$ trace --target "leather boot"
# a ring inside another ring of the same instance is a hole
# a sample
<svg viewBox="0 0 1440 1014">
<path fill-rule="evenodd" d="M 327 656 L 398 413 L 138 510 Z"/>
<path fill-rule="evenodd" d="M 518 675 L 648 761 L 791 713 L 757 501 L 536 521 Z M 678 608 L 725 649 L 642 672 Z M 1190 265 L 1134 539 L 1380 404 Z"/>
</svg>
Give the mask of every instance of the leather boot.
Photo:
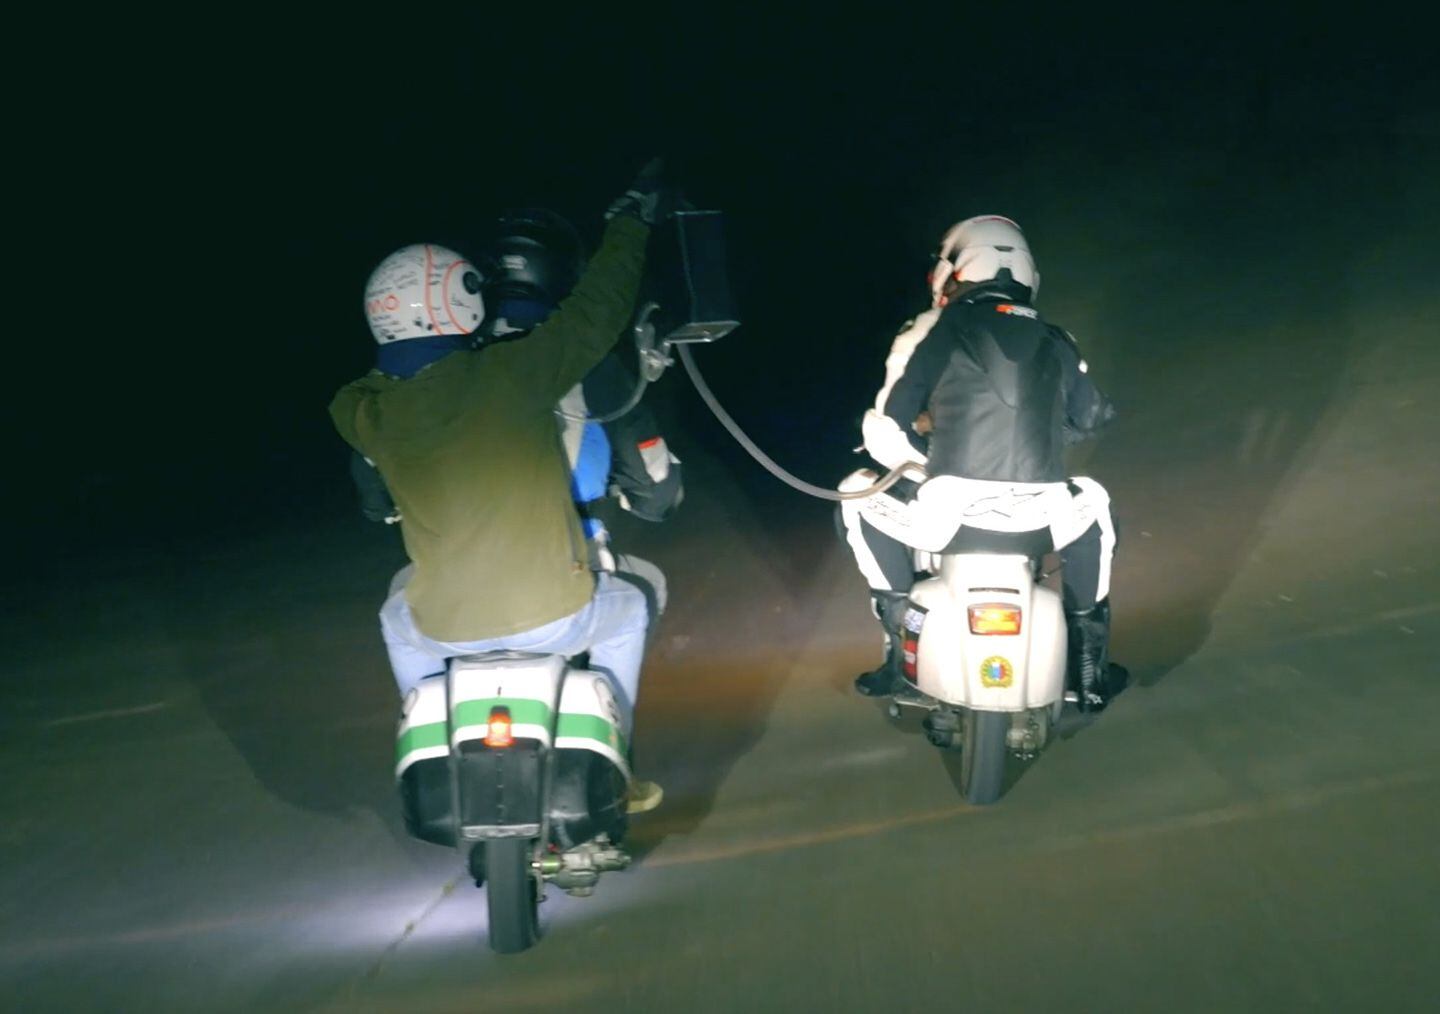
<svg viewBox="0 0 1440 1014">
<path fill-rule="evenodd" d="M 872 605 L 887 638 L 886 658 L 878 668 L 862 674 L 854 682 L 857 692 L 866 697 L 890 696 L 904 686 L 902 644 L 903 633 L 901 627 L 908 600 L 908 592 L 885 591 L 872 589 Z"/>
<path fill-rule="evenodd" d="M 1072 688 L 1076 691 L 1078 708 L 1083 713 L 1099 713 L 1125 688 L 1129 673 L 1122 667 L 1109 663 L 1108 646 L 1110 623 L 1110 611 L 1108 598 L 1087 610 L 1070 614 L 1067 618 L 1069 649 L 1068 672 Z"/>
</svg>

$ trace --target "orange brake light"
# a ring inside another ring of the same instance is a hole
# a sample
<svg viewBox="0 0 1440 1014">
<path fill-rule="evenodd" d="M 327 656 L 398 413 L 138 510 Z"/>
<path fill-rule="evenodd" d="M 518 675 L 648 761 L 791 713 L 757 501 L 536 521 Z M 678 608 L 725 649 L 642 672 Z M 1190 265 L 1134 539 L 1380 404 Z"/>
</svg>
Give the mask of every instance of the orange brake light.
<svg viewBox="0 0 1440 1014">
<path fill-rule="evenodd" d="M 978 635 L 1019 635 L 1021 628 L 1021 609 L 1017 606 L 1002 604 L 970 605 L 968 612 L 970 633 Z"/>
<path fill-rule="evenodd" d="M 510 710 L 506 707 L 499 706 L 492 708 L 487 725 L 487 732 L 483 740 L 485 746 L 493 748 L 503 748 L 510 747 L 513 743 L 512 728 Z"/>
</svg>

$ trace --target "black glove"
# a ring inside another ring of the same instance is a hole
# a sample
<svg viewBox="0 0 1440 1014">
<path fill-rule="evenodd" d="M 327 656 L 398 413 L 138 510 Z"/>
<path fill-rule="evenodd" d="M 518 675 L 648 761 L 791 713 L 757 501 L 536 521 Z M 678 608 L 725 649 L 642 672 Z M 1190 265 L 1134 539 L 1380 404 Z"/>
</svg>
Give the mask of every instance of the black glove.
<svg viewBox="0 0 1440 1014">
<path fill-rule="evenodd" d="M 678 193 L 663 181 L 663 160 L 657 157 L 651 160 L 641 171 L 625 192 L 611 204 L 604 217 L 607 221 L 620 214 L 631 215 L 652 226 L 656 225 L 673 214 L 683 202 Z"/>
<path fill-rule="evenodd" d="M 392 524 L 399 520 L 399 513 L 377 468 L 357 450 L 351 454 L 350 470 L 359 498 L 362 514 L 367 520 Z"/>
</svg>

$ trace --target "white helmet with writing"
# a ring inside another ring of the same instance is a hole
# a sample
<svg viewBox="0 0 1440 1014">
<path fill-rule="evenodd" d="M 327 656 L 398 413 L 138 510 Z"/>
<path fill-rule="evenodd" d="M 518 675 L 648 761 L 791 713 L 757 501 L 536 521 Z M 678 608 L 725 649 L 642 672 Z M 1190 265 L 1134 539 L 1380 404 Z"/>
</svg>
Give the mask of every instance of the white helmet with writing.
<svg viewBox="0 0 1440 1014">
<path fill-rule="evenodd" d="M 468 335 L 479 327 L 484 317 L 480 275 L 477 269 L 455 251 L 433 244 L 413 244 L 396 251 L 384 259 L 368 278 L 365 293 L 365 311 L 372 334 L 380 345 L 417 338 Z"/>
</svg>

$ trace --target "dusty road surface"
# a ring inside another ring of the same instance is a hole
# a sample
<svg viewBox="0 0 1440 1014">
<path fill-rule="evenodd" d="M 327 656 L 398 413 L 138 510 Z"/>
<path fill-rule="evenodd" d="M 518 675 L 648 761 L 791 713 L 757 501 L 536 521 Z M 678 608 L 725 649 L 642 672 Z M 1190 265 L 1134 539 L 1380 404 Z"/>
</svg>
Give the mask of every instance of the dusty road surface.
<svg viewBox="0 0 1440 1014">
<path fill-rule="evenodd" d="M 617 542 L 666 567 L 673 597 L 647 668 L 638 724 L 637 759 L 668 790 L 665 806 L 635 824 L 636 865 L 582 900 L 552 892 L 538 949 L 502 959 L 486 951 L 483 895 L 462 878 L 456 854 L 405 838 L 388 779 L 396 705 L 372 617 L 390 573 L 402 562 L 395 537 L 339 512 L 263 535 L 188 540 L 177 554 L 114 550 L 11 590 L 5 611 L 6 693 L 0 716 L 0 1007 L 16 1011 L 1331 1011 L 1430 1011 L 1440 990 L 1440 736 L 1440 571 L 1433 528 L 1440 513 L 1437 175 L 1414 170 L 1417 148 L 1405 157 L 1269 166 L 1261 191 L 1221 155 L 1177 151 L 1171 166 L 1076 166 L 1065 187 L 1031 204 L 1047 282 L 1041 306 L 1076 332 L 1125 415 L 1077 464 L 1112 489 L 1123 529 L 1114 587 L 1115 649 L 1140 681 L 1101 719 L 1052 745 L 990 809 L 961 804 L 943 756 L 848 685 L 880 650 L 862 586 L 821 504 L 801 500 L 730 450 L 701 414 L 671 436 L 690 470 L 683 516 L 665 527 L 616 522 Z M 765 336 L 758 320 L 697 358 L 717 364 Z M 743 420 L 741 391 L 714 382 Z"/>
</svg>

